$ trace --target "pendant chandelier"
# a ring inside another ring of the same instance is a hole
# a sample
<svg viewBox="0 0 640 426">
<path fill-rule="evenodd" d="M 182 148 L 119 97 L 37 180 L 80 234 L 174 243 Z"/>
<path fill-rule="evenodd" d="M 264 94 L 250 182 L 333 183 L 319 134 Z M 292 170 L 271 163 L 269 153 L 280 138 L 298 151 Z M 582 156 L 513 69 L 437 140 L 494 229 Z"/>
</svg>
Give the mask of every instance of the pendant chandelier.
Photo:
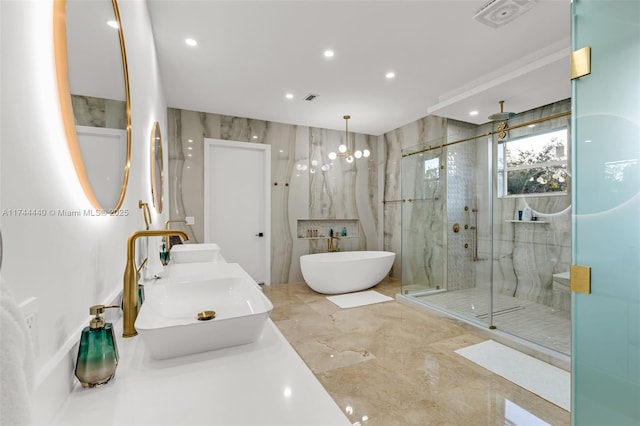
<svg viewBox="0 0 640 426">
<path fill-rule="evenodd" d="M 360 150 L 354 150 L 355 146 L 351 147 L 349 142 L 348 121 L 351 118 L 350 115 L 344 115 L 342 119 L 345 119 L 345 142 L 338 147 L 338 153 L 333 151 L 328 154 L 329 160 L 335 160 L 339 156 L 345 158 L 348 163 L 352 163 L 355 159 L 366 158 L 370 156 L 370 152 L 368 149 Z"/>
</svg>

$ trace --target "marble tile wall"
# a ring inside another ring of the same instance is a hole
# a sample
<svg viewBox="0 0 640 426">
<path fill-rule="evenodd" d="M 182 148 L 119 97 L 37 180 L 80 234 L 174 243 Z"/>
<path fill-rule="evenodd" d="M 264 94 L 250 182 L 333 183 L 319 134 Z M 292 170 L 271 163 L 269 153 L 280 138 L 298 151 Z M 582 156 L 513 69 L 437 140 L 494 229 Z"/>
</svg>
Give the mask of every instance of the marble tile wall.
<svg viewBox="0 0 640 426">
<path fill-rule="evenodd" d="M 77 95 L 71 95 L 72 105 L 74 114 L 75 124 L 84 126 L 95 127 L 119 129 L 126 129 L 127 122 L 126 111 L 126 103 L 122 101 L 93 97 Z"/>
<path fill-rule="evenodd" d="M 402 270 L 403 284 L 412 286 L 413 291 L 419 290 L 444 288 L 446 281 L 446 224 L 443 218 L 446 213 L 446 191 L 447 175 L 440 167 L 444 162 L 440 149 L 405 157 L 402 164 L 402 197 L 403 201 L 401 205 L 402 215 L 402 249 L 405 254 L 402 258 Z M 422 255 L 411 255 L 418 252 Z"/>
<path fill-rule="evenodd" d="M 171 219 L 181 219 L 187 216 L 195 217 L 195 225 L 176 224 L 175 229 L 181 229 L 197 242 L 203 242 L 204 188 L 204 138 L 270 144 L 272 155 L 271 164 L 273 185 L 271 195 L 271 283 L 281 283 L 303 281 L 298 260 L 301 255 L 326 251 L 327 245 L 324 239 L 312 240 L 297 238 L 297 219 L 359 219 L 358 238 L 341 239 L 340 250 L 378 249 L 378 136 L 350 133 L 357 149 L 368 149 L 371 153 L 370 158 L 357 160 L 351 164 L 340 158 L 330 162 L 328 153 L 336 150 L 345 138 L 345 132 L 170 108 L 168 115 L 169 179 L 170 185 L 169 207 Z M 328 170 L 322 170 L 323 165 L 328 166 Z"/>
<path fill-rule="evenodd" d="M 408 207 L 402 200 L 405 195 L 402 189 L 402 150 L 414 147 L 426 146 L 433 141 L 441 141 L 446 135 L 446 127 L 447 119 L 434 116 L 428 116 L 384 134 L 385 154 L 385 184 L 383 193 L 384 209 L 384 250 L 395 252 L 397 256 L 390 275 L 395 278 L 400 278 L 402 270 L 402 223 L 407 221 L 402 216 L 410 217 L 410 213 L 403 213 L 403 206 Z M 419 246 L 418 239 L 427 237 L 430 232 L 428 225 L 420 223 L 421 229 L 413 233 L 414 242 Z M 422 260 L 418 260 L 417 267 L 424 269 Z M 421 272 L 416 272 L 416 276 L 420 276 Z"/>
<path fill-rule="evenodd" d="M 433 116 L 429 116 L 385 134 L 384 249 L 401 254 L 402 270 L 396 265 L 391 276 L 402 277 L 403 289 L 417 290 L 437 287 L 441 280 L 449 290 L 469 288 L 491 281 L 491 267 L 493 262 L 493 281 L 499 292 L 550 305 L 552 297 L 552 274 L 569 270 L 571 251 L 570 193 L 565 195 L 500 198 L 489 170 L 489 164 L 497 141 L 489 137 L 481 137 L 445 148 L 444 155 L 438 150 L 427 151 L 418 160 L 418 154 L 402 158 L 402 149 L 411 152 L 430 145 L 435 146 L 445 138 L 450 141 L 481 134 L 492 129 L 493 123 L 477 126 Z M 446 191 L 446 195 L 421 208 L 416 204 L 399 201 L 410 197 L 419 198 L 423 170 L 418 166 L 428 158 L 437 158 L 446 155 L 446 172 L 439 179 Z M 519 114 L 508 122 L 511 126 L 564 112 L 570 111 L 570 100 L 565 100 Z M 571 117 L 567 116 L 537 124 L 535 128 L 524 127 L 510 131 L 509 137 L 513 138 L 550 129 L 569 126 Z M 516 217 L 525 206 L 529 206 L 546 224 L 515 224 L 505 221 Z M 477 217 L 477 237 L 471 229 L 464 230 L 464 225 L 474 226 Z M 454 223 L 460 224 L 461 232 L 453 232 Z M 477 257 L 474 262 L 474 244 L 478 244 Z M 493 202 L 493 218 L 490 208 Z M 491 225 L 494 232 L 490 235 Z"/>
</svg>

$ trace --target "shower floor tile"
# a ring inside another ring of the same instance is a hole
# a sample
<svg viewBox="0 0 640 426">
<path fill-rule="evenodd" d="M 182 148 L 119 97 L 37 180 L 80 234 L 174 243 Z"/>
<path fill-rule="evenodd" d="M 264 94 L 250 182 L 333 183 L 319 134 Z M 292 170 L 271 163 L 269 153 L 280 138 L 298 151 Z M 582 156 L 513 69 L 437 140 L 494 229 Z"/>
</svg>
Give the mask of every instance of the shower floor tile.
<svg viewBox="0 0 640 426">
<path fill-rule="evenodd" d="M 570 313 L 531 301 L 516 298 L 500 294 L 494 294 L 493 311 L 494 311 L 493 322 L 498 329 L 547 347 L 568 355 L 571 353 L 571 326 Z M 473 320 L 487 323 L 489 298 L 487 286 L 468 289 L 415 296 L 415 298 Z"/>
</svg>

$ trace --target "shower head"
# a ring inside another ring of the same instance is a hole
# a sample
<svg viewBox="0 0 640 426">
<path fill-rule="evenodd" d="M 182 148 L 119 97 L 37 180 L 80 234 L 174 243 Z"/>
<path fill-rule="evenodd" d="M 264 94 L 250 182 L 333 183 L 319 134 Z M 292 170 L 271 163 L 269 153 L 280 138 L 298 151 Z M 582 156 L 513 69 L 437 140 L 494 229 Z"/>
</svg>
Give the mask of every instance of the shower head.
<svg viewBox="0 0 640 426">
<path fill-rule="evenodd" d="M 512 112 L 505 112 L 503 111 L 504 105 L 504 101 L 502 100 L 503 101 L 499 101 L 500 107 L 500 111 L 499 113 L 495 113 L 488 116 L 488 119 L 492 121 L 502 121 L 507 120 L 515 116 L 516 114 Z"/>
</svg>

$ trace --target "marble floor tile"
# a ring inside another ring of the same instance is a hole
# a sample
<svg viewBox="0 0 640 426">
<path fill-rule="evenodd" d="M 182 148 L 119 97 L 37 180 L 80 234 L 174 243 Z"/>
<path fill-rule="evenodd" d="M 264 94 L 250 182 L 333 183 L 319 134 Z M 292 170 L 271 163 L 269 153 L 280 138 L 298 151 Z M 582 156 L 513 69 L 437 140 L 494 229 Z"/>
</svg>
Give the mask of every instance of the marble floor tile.
<svg viewBox="0 0 640 426">
<path fill-rule="evenodd" d="M 527 425 L 514 414 L 524 410 L 541 421 L 554 425 L 570 425 L 570 416 L 568 412 L 464 358 L 453 351 L 487 340 L 456 319 L 418 310 L 395 301 L 346 309 L 341 309 L 310 289 L 303 282 L 265 286 L 264 291 L 274 305 L 271 318 L 354 425 L 502 425 L 506 424 Z M 377 292 L 394 297 L 400 290 L 400 282 L 388 279 L 374 287 Z"/>
</svg>

